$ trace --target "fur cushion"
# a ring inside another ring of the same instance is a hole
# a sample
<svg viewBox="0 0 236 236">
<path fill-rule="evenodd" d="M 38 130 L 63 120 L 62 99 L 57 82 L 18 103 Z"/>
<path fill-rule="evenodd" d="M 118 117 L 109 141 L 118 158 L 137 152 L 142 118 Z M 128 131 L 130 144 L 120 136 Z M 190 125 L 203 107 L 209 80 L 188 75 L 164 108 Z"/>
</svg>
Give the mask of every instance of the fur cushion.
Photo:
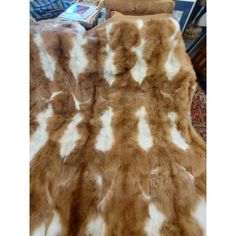
<svg viewBox="0 0 236 236">
<path fill-rule="evenodd" d="M 106 7 L 108 11 L 112 10 L 117 11 L 126 15 L 145 15 L 163 13 L 172 13 L 174 9 L 175 4 L 173 0 L 128 0 L 130 1 L 124 0 L 105 0 Z"/>
</svg>

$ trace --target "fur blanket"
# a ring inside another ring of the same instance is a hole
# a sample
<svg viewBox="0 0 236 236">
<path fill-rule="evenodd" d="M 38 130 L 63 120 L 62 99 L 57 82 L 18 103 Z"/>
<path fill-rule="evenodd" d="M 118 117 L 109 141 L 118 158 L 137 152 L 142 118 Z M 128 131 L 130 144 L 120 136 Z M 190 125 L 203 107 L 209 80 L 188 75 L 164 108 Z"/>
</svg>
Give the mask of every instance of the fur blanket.
<svg viewBox="0 0 236 236">
<path fill-rule="evenodd" d="M 30 166 L 30 231 L 33 236 L 148 236 L 201 236 L 205 234 L 205 143 L 196 132 L 191 123 L 190 111 L 191 103 L 196 87 L 196 78 L 190 61 L 186 53 L 179 26 L 169 15 L 160 14 L 151 16 L 137 17 L 115 17 L 91 31 L 87 32 L 77 25 L 62 23 L 54 21 L 31 24 L 30 81 L 30 131 L 31 135 L 30 152 L 31 161 Z"/>
</svg>

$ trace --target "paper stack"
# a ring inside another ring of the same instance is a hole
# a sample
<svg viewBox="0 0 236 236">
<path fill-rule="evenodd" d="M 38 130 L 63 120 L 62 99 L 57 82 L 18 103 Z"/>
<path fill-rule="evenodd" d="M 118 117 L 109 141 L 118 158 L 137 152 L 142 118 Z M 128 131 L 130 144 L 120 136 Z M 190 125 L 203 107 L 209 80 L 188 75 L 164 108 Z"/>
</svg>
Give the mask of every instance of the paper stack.
<svg viewBox="0 0 236 236">
<path fill-rule="evenodd" d="M 61 20 L 68 21 L 76 21 L 88 28 L 92 27 L 94 24 L 94 23 L 98 17 L 101 10 L 103 1 L 89 0 L 82 0 L 84 1 L 79 1 L 75 3 L 64 12 L 60 15 L 57 17 Z"/>
</svg>

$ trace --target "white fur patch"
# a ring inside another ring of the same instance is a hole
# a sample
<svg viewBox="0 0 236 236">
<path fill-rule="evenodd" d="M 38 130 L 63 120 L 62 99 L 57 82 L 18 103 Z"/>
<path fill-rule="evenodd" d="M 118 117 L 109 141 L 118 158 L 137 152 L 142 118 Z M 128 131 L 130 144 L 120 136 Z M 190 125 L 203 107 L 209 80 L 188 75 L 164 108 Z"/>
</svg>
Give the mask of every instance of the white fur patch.
<svg viewBox="0 0 236 236">
<path fill-rule="evenodd" d="M 108 23 L 106 26 L 106 32 L 108 40 L 110 39 L 110 33 L 112 29 L 113 25 L 112 23 Z"/>
<path fill-rule="evenodd" d="M 45 223 L 43 223 L 33 231 L 32 236 L 44 236 L 46 232 L 46 227 Z"/>
<path fill-rule="evenodd" d="M 189 110 L 188 115 L 188 117 L 191 122 L 191 112 Z"/>
<path fill-rule="evenodd" d="M 145 201 L 150 201 L 151 200 L 151 196 L 145 193 L 145 192 L 142 187 L 140 183 L 138 183 L 138 185 L 139 187 L 143 197 Z"/>
<path fill-rule="evenodd" d="M 104 206 L 105 208 L 106 203 L 111 197 L 113 193 L 113 188 L 115 184 L 115 182 L 113 179 L 111 185 L 109 189 L 100 203 L 99 202 L 98 209 L 101 209 L 103 212 Z"/>
<path fill-rule="evenodd" d="M 189 146 L 186 142 L 184 138 L 181 134 L 179 130 L 177 129 L 176 124 L 177 114 L 175 112 L 171 112 L 167 114 L 169 115 L 168 116 L 171 121 L 172 126 L 170 130 L 171 135 L 172 139 L 172 142 L 178 146 L 180 148 L 185 151 L 185 150 L 189 148 Z"/>
<path fill-rule="evenodd" d="M 78 110 L 80 110 L 80 104 L 79 99 L 78 101 L 74 95 L 73 98 L 76 110 L 80 111 Z"/>
<path fill-rule="evenodd" d="M 153 140 L 150 129 L 147 122 L 146 121 L 145 116 L 146 118 L 146 111 L 144 107 L 143 106 L 136 112 L 136 116 L 139 118 L 138 127 L 138 142 L 141 147 L 146 151 L 150 148 L 151 148 L 153 144 Z"/>
<path fill-rule="evenodd" d="M 197 88 L 197 84 L 196 82 L 193 86 L 192 84 L 192 90 L 195 92 Z"/>
<path fill-rule="evenodd" d="M 139 18 L 136 22 L 138 27 L 138 29 L 142 29 L 142 28 L 144 25 L 144 21 L 140 19 Z"/>
<path fill-rule="evenodd" d="M 156 206 L 152 203 L 150 203 L 149 206 L 149 218 L 146 222 L 145 226 L 145 230 L 148 236 L 159 236 L 160 234 L 160 232 L 161 226 L 165 219 L 165 217 L 161 212 L 157 210 Z"/>
<path fill-rule="evenodd" d="M 95 175 L 96 183 L 99 187 L 100 189 L 102 187 L 103 181 L 101 176 L 100 175 L 96 175 L 96 177 Z"/>
<path fill-rule="evenodd" d="M 173 47 L 170 51 L 168 55 L 167 60 L 165 64 L 165 68 L 168 80 L 172 80 L 174 77 L 179 71 L 181 67 L 181 65 L 179 61 L 176 57 L 174 51 L 178 41 L 177 37 L 176 37 L 180 30 L 179 25 L 177 21 L 171 18 L 170 18 L 175 27 L 175 31 L 171 36 L 169 40 L 173 46 Z"/>
<path fill-rule="evenodd" d="M 206 231 L 206 203 L 204 198 L 203 200 L 202 196 L 195 211 L 193 214 L 193 216 L 197 221 L 204 232 Z"/>
<path fill-rule="evenodd" d="M 145 44 L 144 39 L 141 39 L 141 42 L 139 46 L 135 47 L 132 48 L 132 51 L 136 53 L 137 59 L 136 63 L 132 69 L 131 68 L 131 72 L 132 78 L 140 84 L 142 84 L 143 81 L 146 76 L 147 70 L 147 65 L 144 59 L 143 60 L 143 56 L 144 44 Z"/>
<path fill-rule="evenodd" d="M 37 129 L 33 134 L 31 137 L 30 142 L 30 160 L 32 160 L 36 153 L 45 145 L 48 140 L 49 134 L 48 136 L 47 127 L 47 119 L 51 117 L 53 114 L 53 109 L 51 104 L 50 104 L 47 109 L 37 115 L 37 118 L 36 118 L 39 125 Z"/>
<path fill-rule="evenodd" d="M 70 69 L 72 72 L 75 79 L 78 79 L 78 76 L 85 71 L 89 61 L 88 60 L 85 51 L 83 47 L 87 42 L 87 40 L 84 36 L 84 34 L 80 33 L 73 39 L 73 48 L 70 52 L 70 61 L 69 65 Z"/>
<path fill-rule="evenodd" d="M 179 147 L 184 150 L 188 149 L 189 145 L 187 144 L 185 140 L 177 129 L 176 126 L 173 126 L 171 129 L 171 134 L 173 143 L 174 143 Z"/>
<path fill-rule="evenodd" d="M 106 45 L 106 50 L 107 56 L 105 62 L 104 73 L 104 77 L 110 86 L 112 85 L 115 80 L 116 68 L 113 62 L 113 59 L 115 54 L 112 50 L 109 45 Z"/>
<path fill-rule="evenodd" d="M 169 120 L 170 119 L 172 123 L 175 123 L 177 118 L 177 114 L 174 112 L 169 112 L 168 115 Z"/>
<path fill-rule="evenodd" d="M 74 104 L 77 111 L 80 111 L 80 105 L 89 103 L 91 100 L 91 98 L 90 98 L 86 101 L 85 102 L 81 102 L 73 95 Z"/>
<path fill-rule="evenodd" d="M 165 66 L 165 68 L 168 80 L 172 80 L 177 73 L 179 72 L 181 65 L 177 58 L 176 59 L 175 54 L 173 50 L 171 50 L 168 56 Z"/>
<path fill-rule="evenodd" d="M 80 132 L 79 134 L 78 129 L 76 126 L 81 122 L 83 118 L 80 113 L 77 113 L 73 118 L 71 122 L 68 125 L 62 137 L 59 142 L 60 144 L 60 154 L 62 158 L 66 157 L 72 152 L 75 147 L 77 142 L 81 137 Z"/>
<path fill-rule="evenodd" d="M 176 47 L 178 39 L 177 40 L 177 35 L 180 31 L 180 27 L 179 24 L 175 19 L 171 18 L 170 19 L 175 27 L 175 31 L 174 32 L 170 38 L 170 40 L 173 44 L 175 48 Z"/>
<path fill-rule="evenodd" d="M 44 47 L 44 44 L 43 39 L 40 33 L 37 33 L 34 38 L 34 41 L 37 46 L 39 50 L 40 61 L 44 72 L 47 79 L 48 79 L 53 82 L 55 73 L 56 67 L 56 63 L 53 57 L 48 54 Z"/>
<path fill-rule="evenodd" d="M 64 93 L 61 91 L 55 91 L 57 92 L 53 92 L 50 98 L 50 102 L 51 101 L 58 95 Z"/>
<path fill-rule="evenodd" d="M 102 123 L 102 127 L 97 137 L 96 138 L 96 142 L 95 146 L 97 150 L 105 152 L 110 150 L 112 147 L 114 141 L 112 127 L 111 128 L 111 123 L 113 115 L 113 111 L 111 107 L 109 107 L 103 114 L 100 119 Z"/>
<path fill-rule="evenodd" d="M 160 89 L 160 93 L 166 98 L 171 98 L 172 97 L 170 93 L 165 92 L 161 90 Z"/>
<path fill-rule="evenodd" d="M 155 173 L 155 175 L 159 173 L 159 169 L 161 168 L 156 168 L 151 170 L 151 175 L 154 175 Z"/>
<path fill-rule="evenodd" d="M 194 182 L 195 181 L 195 177 L 188 171 L 187 171 L 185 167 L 181 166 L 179 166 L 180 169 L 184 171 L 186 175 L 188 175 L 191 181 Z"/>
<path fill-rule="evenodd" d="M 54 213 L 53 218 L 48 228 L 46 236 L 58 236 L 62 231 L 62 226 L 60 221 L 60 217 L 58 213 L 55 210 Z"/>
<path fill-rule="evenodd" d="M 105 223 L 102 217 L 100 216 L 98 216 L 98 217 L 90 221 L 87 226 L 87 231 L 88 235 L 95 236 L 103 236 L 105 235 L 105 231 L 106 227 Z"/>
<path fill-rule="evenodd" d="M 109 45 L 110 33 L 110 32 L 112 28 L 112 24 L 110 22 L 106 27 L 106 33 L 108 42 L 106 46 L 106 53 L 107 55 L 105 60 L 104 69 L 104 77 L 110 86 L 112 85 L 115 80 L 115 75 L 117 72 L 116 68 L 113 61 L 114 59 L 115 54 Z"/>
</svg>

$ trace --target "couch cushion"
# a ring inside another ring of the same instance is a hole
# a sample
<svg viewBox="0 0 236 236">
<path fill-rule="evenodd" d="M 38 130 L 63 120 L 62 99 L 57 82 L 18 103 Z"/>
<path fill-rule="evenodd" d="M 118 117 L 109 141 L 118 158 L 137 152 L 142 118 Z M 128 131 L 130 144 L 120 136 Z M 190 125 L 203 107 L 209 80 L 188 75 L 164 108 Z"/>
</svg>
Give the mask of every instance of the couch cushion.
<svg viewBox="0 0 236 236">
<path fill-rule="evenodd" d="M 145 0 L 147 1 L 139 0 L 128 0 L 130 1 L 124 0 L 107 0 L 105 1 L 107 9 L 112 10 L 118 11 L 124 14 L 129 15 L 144 15 L 162 13 L 172 13 L 174 8 L 175 4 L 173 0 Z"/>
</svg>

